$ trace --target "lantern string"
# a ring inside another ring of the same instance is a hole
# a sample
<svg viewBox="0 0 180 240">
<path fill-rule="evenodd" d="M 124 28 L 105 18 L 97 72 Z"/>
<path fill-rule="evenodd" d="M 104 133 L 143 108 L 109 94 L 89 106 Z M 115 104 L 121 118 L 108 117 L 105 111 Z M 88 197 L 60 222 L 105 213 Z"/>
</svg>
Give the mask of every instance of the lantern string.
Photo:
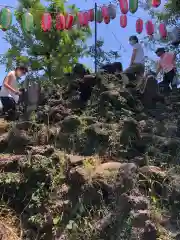
<svg viewBox="0 0 180 240">
<path fill-rule="evenodd" d="M 114 38 L 120 46 L 119 50 L 121 50 L 123 47 L 124 52 L 126 52 L 126 50 L 122 43 L 120 41 L 117 37 L 115 33 L 111 30 L 109 29 L 109 25 L 106 25 L 107 29 L 110 30 Z"/>
</svg>

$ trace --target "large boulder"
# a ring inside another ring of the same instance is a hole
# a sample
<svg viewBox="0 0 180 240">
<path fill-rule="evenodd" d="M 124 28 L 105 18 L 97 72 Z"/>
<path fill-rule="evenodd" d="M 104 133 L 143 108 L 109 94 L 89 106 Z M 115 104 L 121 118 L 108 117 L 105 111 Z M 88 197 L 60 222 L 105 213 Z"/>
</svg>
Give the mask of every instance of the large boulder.
<svg viewBox="0 0 180 240">
<path fill-rule="evenodd" d="M 79 84 L 80 100 L 85 103 L 90 99 L 93 88 L 95 86 L 96 82 L 96 77 L 93 75 L 85 75 L 82 81 L 81 80 Z"/>
<path fill-rule="evenodd" d="M 158 93 L 158 85 L 157 81 L 153 75 L 148 75 L 146 80 L 146 84 L 142 95 L 141 98 L 141 100 L 143 104 L 146 108 L 151 108 L 155 107 L 156 101 L 157 101 Z"/>
<path fill-rule="evenodd" d="M 1 134 L 0 137 L 0 152 L 5 152 L 7 150 L 8 144 L 8 133 L 3 133 L 5 134 Z"/>
<path fill-rule="evenodd" d="M 61 104 L 57 105 L 59 106 L 55 106 L 49 109 L 49 113 L 47 113 L 49 116 L 49 121 L 54 122 L 59 122 L 63 120 L 63 119 L 71 114 L 71 109 L 70 109 L 66 107 Z"/>
<path fill-rule="evenodd" d="M 142 240 L 157 240 L 159 236 L 158 230 L 155 224 L 153 223 L 149 220 L 148 219 L 145 223 L 144 231 L 142 236 Z"/>
<path fill-rule="evenodd" d="M 88 141 L 91 142 L 92 146 L 96 146 L 94 145 L 97 144 L 101 144 L 105 146 L 107 146 L 109 139 L 109 133 L 108 129 L 107 129 L 105 124 L 101 123 L 97 123 L 93 124 L 87 127 L 85 131 L 87 135 Z M 97 146 L 99 145 L 96 145 Z"/>
<path fill-rule="evenodd" d="M 123 69 L 122 64 L 121 62 L 113 62 L 115 63 L 106 64 L 101 67 L 101 70 L 105 71 L 106 73 L 113 74 L 117 72 L 122 72 Z"/>
<path fill-rule="evenodd" d="M 73 74 L 79 76 L 80 77 L 84 77 L 85 75 L 90 73 L 89 70 L 86 69 L 83 64 L 78 63 L 74 66 L 73 70 Z"/>
<path fill-rule="evenodd" d="M 123 129 L 120 135 L 120 140 L 122 144 L 126 145 L 133 141 L 141 140 L 140 139 L 140 133 L 138 123 L 133 119 L 128 119 L 124 121 L 124 124 Z"/>
<path fill-rule="evenodd" d="M 103 93 L 100 95 L 100 105 L 101 111 L 105 110 L 105 107 L 114 108 L 117 110 L 121 110 L 124 106 L 126 109 L 127 105 L 126 106 L 127 102 L 125 98 L 120 95 L 118 91 L 114 90 L 112 90 L 110 91 L 101 92 Z"/>
<path fill-rule="evenodd" d="M 37 82 L 32 82 L 31 85 L 28 86 L 27 90 L 24 95 L 24 99 L 25 111 L 24 118 L 27 120 L 29 120 L 31 116 L 32 112 L 37 110 L 38 102 L 39 104 L 40 90 L 41 92 L 40 88 L 40 84 L 36 83 Z"/>
<path fill-rule="evenodd" d="M 150 211 L 148 210 L 141 210 L 137 211 L 133 211 L 131 212 L 132 218 L 132 226 L 138 228 L 144 228 L 146 224 L 146 221 L 150 220 Z"/>
<path fill-rule="evenodd" d="M 5 133 L 9 130 L 8 129 L 10 126 L 9 122 L 8 122 L 5 120 L 4 119 L 0 119 L 0 135 Z"/>
<path fill-rule="evenodd" d="M 78 130 L 76 129 L 80 126 L 81 122 L 80 120 L 77 116 L 73 115 L 69 115 L 71 116 L 68 116 L 65 118 L 64 119 L 62 122 L 61 126 L 61 130 L 64 132 L 72 132 L 76 130 Z"/>
<path fill-rule="evenodd" d="M 32 143 L 31 138 L 27 135 L 26 131 L 17 129 L 15 128 L 14 128 L 9 132 L 8 137 L 8 149 L 10 152 L 14 152 L 13 151 L 18 153 L 22 153 L 29 144 Z"/>
</svg>

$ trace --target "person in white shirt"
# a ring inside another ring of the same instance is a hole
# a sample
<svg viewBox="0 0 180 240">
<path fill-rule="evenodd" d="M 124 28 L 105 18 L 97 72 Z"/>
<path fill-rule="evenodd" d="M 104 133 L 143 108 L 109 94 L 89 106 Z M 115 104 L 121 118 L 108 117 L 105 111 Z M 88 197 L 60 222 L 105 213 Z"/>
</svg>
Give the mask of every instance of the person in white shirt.
<svg viewBox="0 0 180 240">
<path fill-rule="evenodd" d="M 7 119 L 8 120 L 15 120 L 16 112 L 16 104 L 18 103 L 21 92 L 19 91 L 18 84 L 18 78 L 22 77 L 24 75 L 28 72 L 28 70 L 27 68 L 23 66 L 19 66 L 14 70 L 9 72 L 5 78 L 3 82 L 3 84 L 0 91 L 0 97 L 3 107 L 3 112 L 8 114 Z"/>
<path fill-rule="evenodd" d="M 130 65 L 124 72 L 124 73 L 129 74 L 135 74 L 138 85 L 140 85 L 142 81 L 144 73 L 145 67 L 145 60 L 144 51 L 141 44 L 140 45 L 138 38 L 136 36 L 132 36 L 129 38 L 129 42 L 130 44 L 133 48 L 133 50 L 131 58 Z"/>
</svg>

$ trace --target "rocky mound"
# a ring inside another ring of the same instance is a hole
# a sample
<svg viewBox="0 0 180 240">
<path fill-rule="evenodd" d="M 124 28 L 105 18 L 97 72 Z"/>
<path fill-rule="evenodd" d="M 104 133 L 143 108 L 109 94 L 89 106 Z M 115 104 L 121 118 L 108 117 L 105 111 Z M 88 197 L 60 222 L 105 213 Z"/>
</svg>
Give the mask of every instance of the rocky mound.
<svg viewBox="0 0 180 240">
<path fill-rule="evenodd" d="M 63 88 L 60 86 L 50 87 L 41 92 L 40 102 L 37 112 L 31 115 L 31 122 L 21 121 L 14 123 L 0 122 L 0 149 L 3 154 L 0 155 L 0 164 L 1 174 L 0 179 L 1 209 L 11 209 L 20 221 L 17 225 L 17 233 L 22 240 L 39 239 L 47 240 L 54 239 L 60 240 L 91 239 L 139 239 L 143 240 L 168 239 L 179 239 L 178 226 L 180 219 L 180 189 L 179 160 L 180 146 L 179 108 L 180 96 L 177 89 L 173 92 L 167 101 L 157 97 L 149 86 L 146 93 L 141 97 L 132 87 L 124 89 L 121 75 L 102 74 L 97 77 L 89 75 L 79 79 L 69 79 L 68 86 Z M 4 240 L 12 238 L 3 238 Z"/>
</svg>

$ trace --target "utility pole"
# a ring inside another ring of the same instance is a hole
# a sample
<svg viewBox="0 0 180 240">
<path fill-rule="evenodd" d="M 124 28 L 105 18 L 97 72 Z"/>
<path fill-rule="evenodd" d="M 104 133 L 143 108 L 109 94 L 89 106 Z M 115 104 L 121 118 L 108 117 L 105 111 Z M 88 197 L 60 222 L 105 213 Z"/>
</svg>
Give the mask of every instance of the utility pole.
<svg viewBox="0 0 180 240">
<path fill-rule="evenodd" d="M 97 3 L 95 3 L 95 9 L 94 13 L 95 15 L 95 60 L 94 58 L 95 66 L 95 73 L 97 73 Z"/>
</svg>

